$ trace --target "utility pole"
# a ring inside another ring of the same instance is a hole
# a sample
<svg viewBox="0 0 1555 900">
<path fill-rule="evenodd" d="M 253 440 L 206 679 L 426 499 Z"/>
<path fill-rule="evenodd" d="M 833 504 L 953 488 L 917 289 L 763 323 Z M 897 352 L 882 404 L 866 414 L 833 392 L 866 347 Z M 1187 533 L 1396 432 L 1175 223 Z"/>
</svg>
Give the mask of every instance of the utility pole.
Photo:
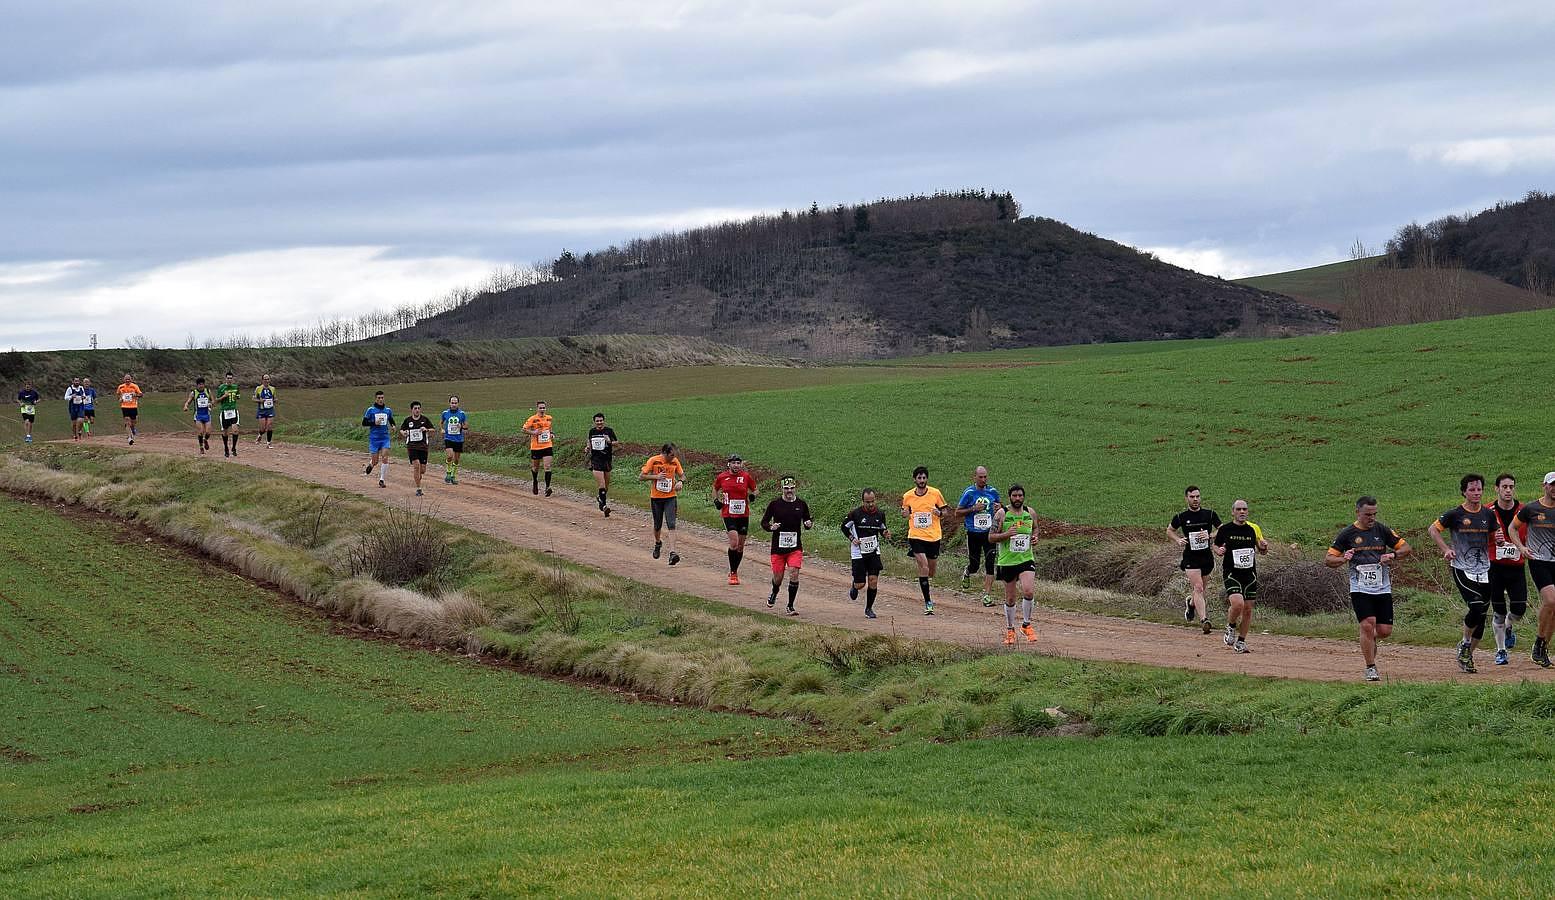
<svg viewBox="0 0 1555 900">
<path fill-rule="evenodd" d="M 89 338 L 89 348 L 94 351 L 97 349 L 97 333 L 92 333 Z"/>
</svg>

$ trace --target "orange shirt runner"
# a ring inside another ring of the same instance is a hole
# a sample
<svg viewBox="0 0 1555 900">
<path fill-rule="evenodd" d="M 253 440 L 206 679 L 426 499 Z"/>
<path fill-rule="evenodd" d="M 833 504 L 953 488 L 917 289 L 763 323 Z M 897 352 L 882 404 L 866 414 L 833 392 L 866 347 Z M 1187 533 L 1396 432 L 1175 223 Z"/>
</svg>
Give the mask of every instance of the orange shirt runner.
<svg viewBox="0 0 1555 900">
<path fill-rule="evenodd" d="M 656 454 L 648 459 L 641 470 L 641 474 L 653 476 L 654 480 L 650 482 L 650 497 L 658 499 L 677 497 L 678 489 L 675 482 L 684 480 L 684 470 L 678 457 L 668 463 L 662 454 Z"/>
<path fill-rule="evenodd" d="M 138 399 L 143 393 L 137 384 L 133 382 L 123 382 L 117 388 L 121 409 L 138 409 Z"/>
<path fill-rule="evenodd" d="M 547 415 L 533 414 L 525 421 L 522 427 L 525 431 L 534 430 L 539 433 L 530 434 L 530 450 L 540 450 L 553 448 L 552 431 L 553 416 Z"/>
</svg>

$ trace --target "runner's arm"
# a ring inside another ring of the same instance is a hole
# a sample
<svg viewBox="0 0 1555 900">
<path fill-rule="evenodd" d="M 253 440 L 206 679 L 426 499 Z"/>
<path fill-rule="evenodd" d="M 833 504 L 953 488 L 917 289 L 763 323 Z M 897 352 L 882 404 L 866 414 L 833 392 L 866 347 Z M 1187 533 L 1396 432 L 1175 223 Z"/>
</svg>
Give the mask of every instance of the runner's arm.
<svg viewBox="0 0 1555 900">
<path fill-rule="evenodd" d="M 1004 509 L 1001 507 L 994 515 L 994 525 L 987 537 L 988 541 L 992 543 L 998 543 L 1007 540 L 1014 531 L 1008 532 L 1004 531 L 1005 515 Z"/>
<path fill-rule="evenodd" d="M 1454 550 L 1446 543 L 1442 536 L 1443 528 L 1439 520 L 1433 520 L 1428 527 L 1428 533 L 1441 552 L 1444 559 L 1450 561 L 1454 559 L 1456 555 Z"/>
</svg>

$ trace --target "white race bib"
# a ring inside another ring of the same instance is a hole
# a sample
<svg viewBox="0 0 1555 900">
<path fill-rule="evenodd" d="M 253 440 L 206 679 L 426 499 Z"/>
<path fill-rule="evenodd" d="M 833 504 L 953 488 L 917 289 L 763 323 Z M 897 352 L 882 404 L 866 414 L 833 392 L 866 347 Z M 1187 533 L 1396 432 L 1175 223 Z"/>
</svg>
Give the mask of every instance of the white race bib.
<svg viewBox="0 0 1555 900">
<path fill-rule="evenodd" d="M 21 407 L 21 411 L 23 415 L 34 415 L 36 409 L 33 404 L 23 404 Z"/>
<path fill-rule="evenodd" d="M 779 549 L 785 549 L 792 550 L 799 546 L 799 532 L 778 532 L 777 537 L 777 545 Z"/>
<path fill-rule="evenodd" d="M 446 421 L 446 433 L 450 436 L 460 436 L 462 428 L 462 422 L 456 418 L 451 418 Z"/>
<path fill-rule="evenodd" d="M 127 404 L 135 402 L 135 396 L 133 392 L 123 392 L 121 395 L 121 403 Z M 80 402 L 85 402 L 84 396 L 80 398 Z"/>
<path fill-rule="evenodd" d="M 230 421 L 238 419 L 238 414 L 236 410 L 223 410 L 220 415 L 224 421 Z"/>
<path fill-rule="evenodd" d="M 270 409 L 274 407 L 274 398 L 263 398 L 260 405 L 265 409 Z"/>
<path fill-rule="evenodd" d="M 1256 557 L 1256 550 L 1253 548 L 1241 548 L 1232 550 L 1232 563 L 1235 568 L 1253 568 Z"/>
<path fill-rule="evenodd" d="M 1521 554 L 1516 545 L 1508 542 L 1497 545 L 1496 554 L 1496 560 L 1517 560 L 1521 559 Z"/>
<path fill-rule="evenodd" d="M 425 441 L 425 433 L 423 428 L 413 428 L 409 430 L 409 442 L 418 443 Z"/>
<path fill-rule="evenodd" d="M 986 512 L 980 512 L 975 514 L 972 518 L 973 527 L 978 530 L 983 531 L 989 530 L 992 524 L 992 515 Z"/>
<path fill-rule="evenodd" d="M 1488 583 L 1489 577 L 1488 572 L 1472 572 L 1464 571 L 1463 573 L 1468 580 L 1477 583 L 1483 584 Z"/>
<path fill-rule="evenodd" d="M 1027 534 L 1015 534 L 1010 537 L 1010 548 L 1013 553 L 1028 553 L 1031 549 L 1031 536 Z"/>
<path fill-rule="evenodd" d="M 1383 567 L 1379 564 L 1355 565 L 1355 572 L 1358 585 L 1363 588 L 1380 588 L 1383 583 Z"/>
<path fill-rule="evenodd" d="M 911 519 L 912 527 L 920 529 L 927 529 L 932 526 L 933 518 L 932 513 L 928 512 L 914 512 Z"/>
<path fill-rule="evenodd" d="M 669 493 L 673 491 L 674 487 L 674 482 L 672 478 L 667 476 L 661 476 L 656 480 L 655 485 L 658 491 L 662 493 Z"/>
<path fill-rule="evenodd" d="M 590 446 L 592 451 L 605 451 L 609 444 L 608 439 L 605 435 L 595 435 L 590 438 Z"/>
<path fill-rule="evenodd" d="M 1188 533 L 1188 546 L 1190 550 L 1199 551 L 1208 549 L 1210 542 L 1210 536 L 1208 531 L 1196 531 Z"/>
<path fill-rule="evenodd" d="M 387 425 L 388 419 L 388 415 L 385 413 L 376 413 L 373 418 L 374 424 L 381 427 Z"/>
<path fill-rule="evenodd" d="M 868 554 L 877 553 L 879 549 L 879 536 L 860 537 L 858 548 L 862 554 Z"/>
<path fill-rule="evenodd" d="M 552 436 L 550 430 L 541 430 L 537 436 L 537 441 L 540 443 L 547 443 L 551 442 Z"/>
<path fill-rule="evenodd" d="M 747 501 L 744 499 L 731 499 L 727 501 L 729 516 L 740 516 L 747 514 Z"/>
</svg>

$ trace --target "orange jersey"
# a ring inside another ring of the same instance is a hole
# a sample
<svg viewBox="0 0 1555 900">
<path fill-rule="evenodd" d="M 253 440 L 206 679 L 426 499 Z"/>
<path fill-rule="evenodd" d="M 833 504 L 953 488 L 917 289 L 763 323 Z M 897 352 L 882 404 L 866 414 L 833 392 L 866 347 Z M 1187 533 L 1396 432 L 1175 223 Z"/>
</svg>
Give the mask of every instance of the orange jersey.
<svg viewBox="0 0 1555 900">
<path fill-rule="evenodd" d="M 522 426 L 525 430 L 533 429 L 537 430 L 539 434 L 530 434 L 530 450 L 538 450 L 551 448 L 553 444 L 551 431 L 553 419 L 549 414 L 544 415 L 536 414 L 529 417 Z"/>
<path fill-rule="evenodd" d="M 941 517 L 933 514 L 934 510 L 947 505 L 943 495 L 935 487 L 928 487 L 923 495 L 917 495 L 916 489 L 908 491 L 903 497 L 902 504 L 909 512 L 909 527 L 908 536 L 911 539 L 935 541 L 942 539 Z"/>
<path fill-rule="evenodd" d="M 674 481 L 684 479 L 684 470 L 678 458 L 668 461 L 660 454 L 650 457 L 641 469 L 641 474 L 653 476 L 654 480 L 650 482 L 650 497 L 658 499 L 674 497 L 678 494 Z"/>
<path fill-rule="evenodd" d="M 120 384 L 117 389 L 121 408 L 130 409 L 138 408 L 138 400 L 141 390 L 135 382 L 126 382 Z"/>
</svg>

